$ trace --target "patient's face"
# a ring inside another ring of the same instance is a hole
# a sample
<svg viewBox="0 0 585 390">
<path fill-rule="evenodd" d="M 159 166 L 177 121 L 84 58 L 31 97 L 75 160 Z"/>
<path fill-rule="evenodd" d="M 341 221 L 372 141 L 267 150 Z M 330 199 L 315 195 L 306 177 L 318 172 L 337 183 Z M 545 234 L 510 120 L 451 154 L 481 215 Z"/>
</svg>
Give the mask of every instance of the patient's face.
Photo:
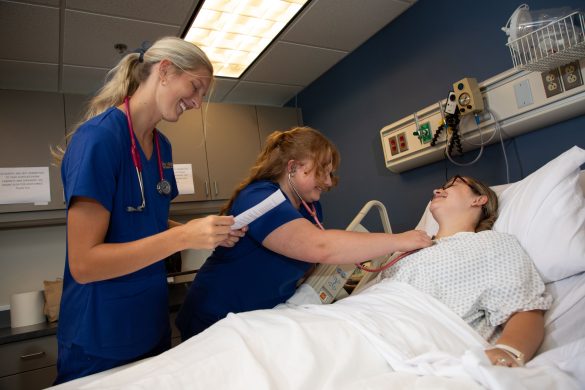
<svg viewBox="0 0 585 390">
<path fill-rule="evenodd" d="M 433 191 L 433 198 L 431 202 L 430 209 L 434 216 L 436 212 L 443 212 L 451 213 L 463 210 L 468 210 L 474 199 L 478 196 L 472 186 L 463 178 L 459 176 L 455 176 L 454 178 L 448 181 L 442 186 Z"/>
</svg>

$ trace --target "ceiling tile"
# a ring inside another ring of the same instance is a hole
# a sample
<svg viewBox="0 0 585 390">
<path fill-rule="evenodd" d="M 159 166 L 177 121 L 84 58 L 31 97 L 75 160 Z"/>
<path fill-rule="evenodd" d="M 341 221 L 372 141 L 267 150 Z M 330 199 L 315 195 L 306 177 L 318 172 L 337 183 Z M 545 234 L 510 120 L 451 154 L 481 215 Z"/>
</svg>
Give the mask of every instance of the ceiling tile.
<svg viewBox="0 0 585 390">
<path fill-rule="evenodd" d="M 57 91 L 58 87 L 58 64 L 45 64 L 15 61 L 8 61 L 0 60 L 0 89 L 30 90 L 37 91 Z"/>
<path fill-rule="evenodd" d="M 244 74 L 243 80 L 270 83 L 275 83 L 289 85 L 306 86 L 316 79 L 345 56 L 347 52 L 336 50 L 325 49 L 290 43 L 277 42 L 267 50 L 263 56 L 253 65 L 251 69 Z"/>
<path fill-rule="evenodd" d="M 284 41 L 339 50 L 352 51 L 364 42 L 410 6 L 409 4 L 399 1 L 385 0 L 366 0 L 367 5 L 353 0 L 317 0 L 310 3 L 307 10 L 303 11 L 302 15 L 287 29 L 280 39 Z"/>
<path fill-rule="evenodd" d="M 155 22 L 180 26 L 187 22 L 199 1 L 187 0 L 134 0 L 130 1 L 110 0 L 66 0 L 66 5 L 67 9 L 78 10 L 114 16 L 125 17 L 131 19 Z"/>
<path fill-rule="evenodd" d="M 214 102 L 222 102 L 224 98 L 234 87 L 240 80 L 229 79 L 223 78 L 215 78 L 214 80 L 213 89 L 209 97 L 209 101 Z"/>
<path fill-rule="evenodd" d="M 224 99 L 223 102 L 256 105 L 278 106 L 282 106 L 292 98 L 292 97 L 304 88 L 300 86 L 296 86 L 269 84 L 241 81 L 236 86 Z"/>
<path fill-rule="evenodd" d="M 59 9 L 50 7 L 0 1 L 0 37 L 10 37 L 10 39 L 3 39 L 0 58 L 4 59 L 21 60 L 41 62 L 57 63 L 59 59 Z"/>
<path fill-rule="evenodd" d="M 178 36 L 179 28 L 174 26 L 145 22 L 141 22 L 123 18 L 104 16 L 69 10 L 65 14 L 65 18 L 63 60 L 64 64 L 109 68 L 114 66 L 122 56 L 114 48 L 115 43 L 125 43 L 130 51 L 141 46 L 142 42 L 146 41 L 153 42 L 162 36 Z M 78 34 L 81 30 L 84 34 Z"/>
<path fill-rule="evenodd" d="M 60 0 L 12 0 L 13 2 L 22 3 L 34 4 L 41 5 L 51 6 L 55 7 L 59 7 L 60 5 Z"/>
<path fill-rule="evenodd" d="M 19 0 L 0 0 L 0 36 L 4 38 L 0 55 L 0 88 L 91 94 L 102 86 L 107 70 L 113 67 L 123 56 L 113 47 L 117 43 L 125 43 L 130 51 L 141 46 L 144 41 L 152 42 L 163 36 L 179 36 L 200 0 Z M 329 69 L 416 0 L 312 0 L 303 10 L 299 18 L 265 51 L 240 80 L 218 78 L 210 101 L 277 106 L 283 104 Z"/>
<path fill-rule="evenodd" d="M 84 94 L 94 94 L 104 83 L 107 72 L 107 69 L 85 67 L 71 66 L 65 65 L 63 67 L 61 85 L 61 92 L 67 93 Z"/>
</svg>

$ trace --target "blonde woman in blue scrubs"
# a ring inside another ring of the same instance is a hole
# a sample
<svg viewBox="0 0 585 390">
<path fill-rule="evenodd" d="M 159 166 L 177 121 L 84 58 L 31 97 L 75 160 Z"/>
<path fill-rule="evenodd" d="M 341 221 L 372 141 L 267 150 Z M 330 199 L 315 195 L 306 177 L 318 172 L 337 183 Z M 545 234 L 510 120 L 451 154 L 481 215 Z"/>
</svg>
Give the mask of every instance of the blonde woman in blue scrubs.
<svg viewBox="0 0 585 390">
<path fill-rule="evenodd" d="M 124 364 L 170 349 L 170 330 L 165 266 L 162 260 L 175 252 L 186 249 L 212 249 L 218 246 L 233 246 L 243 234 L 243 230 L 229 231 L 234 221 L 233 216 L 211 216 L 181 225 L 168 219 L 170 202 L 178 193 L 172 166 L 171 146 L 167 138 L 155 129 L 161 119 L 173 122 L 178 120 L 183 112 L 190 109 L 199 109 L 212 81 L 213 69 L 208 57 L 195 45 L 174 37 L 157 40 L 150 48 L 127 54 L 111 72 L 109 80 L 90 103 L 85 122 L 76 129 L 64 153 L 56 153 L 56 157 L 62 160 L 62 173 L 67 209 L 67 250 L 58 334 L 59 351 L 57 384 Z"/>
</svg>

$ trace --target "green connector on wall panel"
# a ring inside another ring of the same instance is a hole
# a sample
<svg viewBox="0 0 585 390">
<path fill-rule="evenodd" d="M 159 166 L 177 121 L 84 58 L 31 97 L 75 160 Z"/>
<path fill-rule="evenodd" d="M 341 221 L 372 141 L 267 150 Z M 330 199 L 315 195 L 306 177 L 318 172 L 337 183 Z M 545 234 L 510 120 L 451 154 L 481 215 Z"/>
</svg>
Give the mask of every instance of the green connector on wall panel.
<svg viewBox="0 0 585 390">
<path fill-rule="evenodd" d="M 419 129 L 412 134 L 416 136 L 417 136 L 422 144 L 427 143 L 431 141 L 433 136 L 431 131 L 430 122 L 425 122 L 418 128 Z"/>
</svg>

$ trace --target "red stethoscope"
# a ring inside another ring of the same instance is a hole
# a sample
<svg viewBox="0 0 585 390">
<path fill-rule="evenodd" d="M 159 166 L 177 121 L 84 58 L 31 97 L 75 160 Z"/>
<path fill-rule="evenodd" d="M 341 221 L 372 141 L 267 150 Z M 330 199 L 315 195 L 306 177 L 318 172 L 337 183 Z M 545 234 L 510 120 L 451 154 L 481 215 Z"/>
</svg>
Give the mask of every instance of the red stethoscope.
<svg viewBox="0 0 585 390">
<path fill-rule="evenodd" d="M 314 220 L 316 224 L 321 230 L 325 230 L 324 227 L 318 218 L 314 204 L 312 202 L 310 208 L 308 205 L 300 195 L 292 181 L 291 177 L 291 173 L 289 171 L 288 176 L 288 180 L 290 185 L 294 192 L 297 196 L 306 210 L 311 216 Z M 376 272 L 380 272 L 390 267 L 396 263 L 403 258 L 420 250 L 421 249 L 415 249 L 417 250 L 408 251 L 401 254 L 388 263 L 381 267 L 377 268 L 368 268 L 363 265 L 359 263 L 355 263 L 356 266 L 363 271 L 375 273 Z"/>
<path fill-rule="evenodd" d="M 126 116 L 128 124 L 128 128 L 130 133 L 131 149 L 130 149 L 133 162 L 135 167 L 140 188 L 141 198 L 142 200 L 141 205 L 134 207 L 129 205 L 125 210 L 129 212 L 142 212 L 146 206 L 146 202 L 144 192 L 144 187 L 142 173 L 142 166 L 140 156 L 136 144 L 129 104 L 129 97 L 125 97 L 124 101 L 126 112 Z M 169 195 L 171 191 L 171 184 L 164 178 L 163 173 L 159 142 L 159 138 L 157 130 L 153 128 L 154 142 L 157 154 L 158 166 L 160 181 L 158 182 L 156 188 L 160 195 Z"/>
</svg>

